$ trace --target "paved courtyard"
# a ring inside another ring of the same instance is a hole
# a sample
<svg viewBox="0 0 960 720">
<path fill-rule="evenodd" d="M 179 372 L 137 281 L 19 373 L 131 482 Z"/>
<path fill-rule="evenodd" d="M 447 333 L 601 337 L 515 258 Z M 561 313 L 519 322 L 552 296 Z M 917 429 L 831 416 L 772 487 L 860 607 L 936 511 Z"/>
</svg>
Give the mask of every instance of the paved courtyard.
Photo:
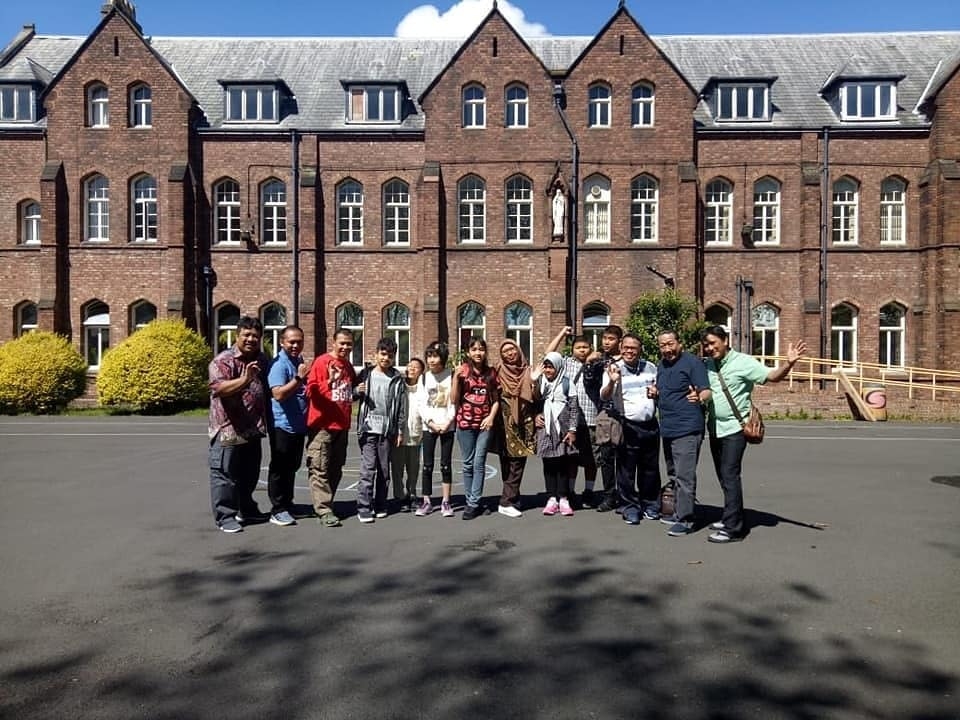
<svg viewBox="0 0 960 720">
<path fill-rule="evenodd" d="M 616 515 L 582 511 L 571 519 L 544 517 L 534 508 L 515 521 L 495 514 L 475 521 L 396 515 L 364 527 L 351 516 L 340 529 L 321 528 L 308 516 L 289 529 L 261 523 L 231 537 L 215 530 L 209 513 L 204 418 L 0 418 L 0 479 L 4 498 L 0 540 L 0 718 L 521 718 L 620 718 L 707 719 L 920 718 L 944 720 L 960 718 L 960 523 L 960 425 L 771 423 L 765 444 L 748 449 L 744 475 L 751 533 L 743 544 L 710 546 L 705 529 L 685 538 L 669 538 L 660 522 L 627 527 Z M 700 466 L 700 498 L 707 521 L 719 515 L 720 493 L 706 456 Z M 543 489 L 538 460 L 532 460 L 522 488 L 532 504 Z M 487 496 L 499 494 L 498 462 L 489 458 Z M 348 488 L 338 495 L 340 514 L 351 515 L 353 493 Z M 356 480 L 356 447 L 353 443 L 345 484 Z M 309 494 L 301 477 L 296 499 L 308 514 Z"/>
</svg>

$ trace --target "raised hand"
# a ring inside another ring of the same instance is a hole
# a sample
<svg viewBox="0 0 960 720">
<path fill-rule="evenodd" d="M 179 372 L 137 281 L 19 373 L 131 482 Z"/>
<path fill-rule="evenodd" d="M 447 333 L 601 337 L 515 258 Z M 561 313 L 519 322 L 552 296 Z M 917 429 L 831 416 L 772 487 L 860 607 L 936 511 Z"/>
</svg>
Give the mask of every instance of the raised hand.
<svg viewBox="0 0 960 720">
<path fill-rule="evenodd" d="M 800 339 L 795 343 L 789 343 L 786 356 L 789 363 L 793 364 L 797 362 L 799 358 L 805 355 L 807 351 L 807 346 L 804 340 Z"/>
</svg>

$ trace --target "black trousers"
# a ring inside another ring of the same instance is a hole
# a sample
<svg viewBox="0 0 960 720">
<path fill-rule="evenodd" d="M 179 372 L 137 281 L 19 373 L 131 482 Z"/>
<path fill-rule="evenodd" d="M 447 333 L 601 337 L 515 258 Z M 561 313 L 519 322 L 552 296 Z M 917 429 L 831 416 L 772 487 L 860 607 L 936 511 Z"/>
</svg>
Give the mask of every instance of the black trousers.
<svg viewBox="0 0 960 720">
<path fill-rule="evenodd" d="M 284 511 L 290 511 L 293 505 L 295 475 L 302 463 L 306 435 L 287 432 L 281 429 L 274 428 L 269 433 L 271 455 L 268 471 L 268 496 L 271 503 L 271 512 L 275 514 Z"/>
</svg>

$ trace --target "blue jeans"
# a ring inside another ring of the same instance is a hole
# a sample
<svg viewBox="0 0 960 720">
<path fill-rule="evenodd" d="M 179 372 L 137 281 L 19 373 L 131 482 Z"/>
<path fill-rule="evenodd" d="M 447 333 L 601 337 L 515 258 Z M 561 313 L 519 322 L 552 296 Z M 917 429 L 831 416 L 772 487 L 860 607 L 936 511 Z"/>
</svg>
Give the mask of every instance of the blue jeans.
<svg viewBox="0 0 960 720">
<path fill-rule="evenodd" d="M 741 472 L 743 456 L 746 448 L 746 441 L 742 431 L 720 438 L 710 436 L 710 447 L 716 473 L 723 492 L 724 502 L 722 521 L 727 531 L 736 536 L 742 536 L 746 529 L 744 519 L 744 509 Z"/>
<path fill-rule="evenodd" d="M 486 456 L 490 432 L 471 429 L 457 429 L 456 434 L 462 457 L 463 479 L 466 503 L 470 507 L 478 507 L 482 499 L 486 467 Z"/>
</svg>

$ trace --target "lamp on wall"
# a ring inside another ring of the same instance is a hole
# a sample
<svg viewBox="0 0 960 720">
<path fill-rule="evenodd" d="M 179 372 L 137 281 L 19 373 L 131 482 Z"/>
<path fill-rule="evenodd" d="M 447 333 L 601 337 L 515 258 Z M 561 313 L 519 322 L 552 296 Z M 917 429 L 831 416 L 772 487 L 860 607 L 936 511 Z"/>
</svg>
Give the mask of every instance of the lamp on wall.
<svg viewBox="0 0 960 720">
<path fill-rule="evenodd" d="M 645 269 L 655 275 L 662 279 L 665 287 L 671 289 L 675 289 L 675 280 L 674 278 L 663 273 L 651 265 L 646 265 Z"/>
</svg>

